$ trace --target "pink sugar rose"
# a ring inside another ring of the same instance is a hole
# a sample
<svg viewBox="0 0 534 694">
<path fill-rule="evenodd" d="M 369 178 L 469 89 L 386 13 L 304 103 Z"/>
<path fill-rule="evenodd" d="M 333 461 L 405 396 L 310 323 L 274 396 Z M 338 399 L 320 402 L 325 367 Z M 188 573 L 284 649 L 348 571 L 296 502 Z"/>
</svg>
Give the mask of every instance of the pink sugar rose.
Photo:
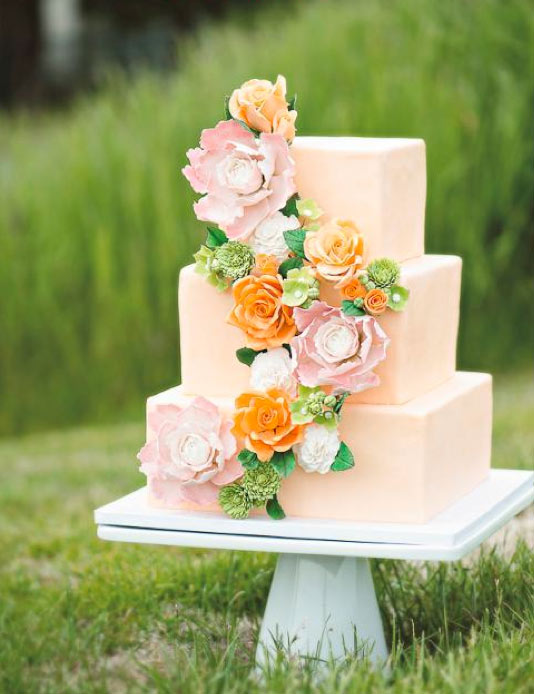
<svg viewBox="0 0 534 694">
<path fill-rule="evenodd" d="M 338 308 L 334 308 L 321 301 L 314 301 L 309 309 L 294 308 L 294 317 L 299 334 L 290 341 L 292 356 L 296 376 L 302 385 L 310 387 L 328 385 L 354 393 L 379 385 L 379 377 L 372 371 L 385 357 L 389 339 L 373 316 L 347 316 Z"/>
<path fill-rule="evenodd" d="M 205 195 L 193 206 L 198 219 L 216 224 L 232 239 L 246 239 L 262 221 L 284 206 L 289 198 L 296 192 L 294 177 L 295 167 L 285 140 L 280 134 L 262 133 L 257 139 L 234 120 L 219 122 L 215 128 L 202 130 L 199 147 L 186 152 L 190 163 L 182 171 L 195 191 Z"/>
<path fill-rule="evenodd" d="M 236 456 L 237 447 L 235 438 L 231 432 L 233 421 L 223 416 L 215 405 L 202 397 L 196 397 L 189 406 L 182 408 L 176 405 L 157 406 L 148 416 L 148 426 L 155 436 L 139 451 L 140 469 L 148 476 L 153 491 L 163 497 L 166 485 L 176 490 L 175 502 L 186 500 L 203 505 L 211 503 L 217 499 L 219 486 L 232 482 L 243 474 L 243 470 Z"/>
</svg>

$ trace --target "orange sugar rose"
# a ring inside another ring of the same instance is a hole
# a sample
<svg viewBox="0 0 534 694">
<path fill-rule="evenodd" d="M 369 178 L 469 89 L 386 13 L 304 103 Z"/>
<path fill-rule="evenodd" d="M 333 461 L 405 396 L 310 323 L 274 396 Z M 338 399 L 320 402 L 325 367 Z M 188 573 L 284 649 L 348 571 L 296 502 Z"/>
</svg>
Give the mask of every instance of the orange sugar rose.
<svg viewBox="0 0 534 694">
<path fill-rule="evenodd" d="M 388 298 L 385 292 L 379 288 L 375 288 L 366 293 L 364 300 L 364 307 L 369 314 L 374 315 L 380 315 L 384 313 L 387 307 Z"/>
<path fill-rule="evenodd" d="M 277 275 L 264 274 L 260 276 L 251 275 L 235 282 L 232 289 L 235 306 L 227 317 L 227 322 L 240 328 L 244 332 L 246 346 L 255 350 L 262 350 L 268 348 L 279 347 L 296 335 L 296 327 L 293 317 L 293 309 L 283 304 L 281 300 L 283 290 L 281 277 Z"/>
<path fill-rule="evenodd" d="M 295 135 L 295 121 L 297 114 L 295 110 L 289 111 L 286 99 L 286 80 L 280 74 L 274 84 L 268 80 L 251 79 L 233 92 L 229 100 L 228 107 L 232 117 L 243 122 L 251 128 L 260 132 L 281 134 L 286 140 L 292 140 Z"/>
<path fill-rule="evenodd" d="M 356 277 L 354 277 L 341 287 L 341 294 L 344 299 L 348 300 L 353 301 L 358 298 L 364 298 L 367 292 L 366 289 Z"/>
<path fill-rule="evenodd" d="M 276 275 L 278 270 L 278 261 L 276 257 L 268 254 L 261 253 L 256 255 L 255 262 L 255 266 L 252 270 L 252 274 L 257 276 L 266 275 Z"/>
<path fill-rule="evenodd" d="M 362 235 L 352 221 L 348 220 L 334 219 L 325 224 L 317 231 L 308 233 L 304 241 L 304 249 L 306 257 L 316 267 L 318 274 L 328 281 L 333 282 L 338 289 L 354 277 L 356 272 L 363 264 L 364 243 Z"/>
<path fill-rule="evenodd" d="M 247 449 L 256 453 L 260 461 L 265 462 L 269 461 L 275 452 L 283 452 L 287 451 L 302 440 L 304 426 L 292 424 L 289 395 L 283 391 L 276 389 L 272 389 L 264 393 L 244 393 L 236 399 L 236 410 L 234 414 L 234 425 L 232 432 L 236 437 Z"/>
</svg>

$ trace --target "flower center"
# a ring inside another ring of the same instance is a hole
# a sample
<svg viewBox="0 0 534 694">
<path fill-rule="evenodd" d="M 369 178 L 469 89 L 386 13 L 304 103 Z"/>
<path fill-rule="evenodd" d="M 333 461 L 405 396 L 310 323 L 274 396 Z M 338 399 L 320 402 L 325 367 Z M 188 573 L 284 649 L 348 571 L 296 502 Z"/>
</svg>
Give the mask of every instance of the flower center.
<svg viewBox="0 0 534 694">
<path fill-rule="evenodd" d="M 213 457 L 213 452 L 212 448 L 207 440 L 198 434 L 186 434 L 183 438 L 178 441 L 175 453 L 177 458 L 185 465 L 196 470 L 201 470 L 209 466 Z"/>
<path fill-rule="evenodd" d="M 260 425 L 263 429 L 273 429 L 277 427 L 278 421 L 278 417 L 276 412 L 273 408 L 261 407 L 258 412 L 258 421 Z"/>
<path fill-rule="evenodd" d="M 317 351 L 327 362 L 334 363 L 352 358 L 357 352 L 359 347 L 359 339 L 357 333 L 342 323 L 335 320 L 330 320 L 319 328 L 315 336 L 314 341 Z"/>
<path fill-rule="evenodd" d="M 247 195 L 255 192 L 260 188 L 263 183 L 263 177 L 258 167 L 257 162 L 247 155 L 239 152 L 232 152 L 216 166 L 217 178 L 221 186 L 228 188 L 240 195 Z"/>
</svg>

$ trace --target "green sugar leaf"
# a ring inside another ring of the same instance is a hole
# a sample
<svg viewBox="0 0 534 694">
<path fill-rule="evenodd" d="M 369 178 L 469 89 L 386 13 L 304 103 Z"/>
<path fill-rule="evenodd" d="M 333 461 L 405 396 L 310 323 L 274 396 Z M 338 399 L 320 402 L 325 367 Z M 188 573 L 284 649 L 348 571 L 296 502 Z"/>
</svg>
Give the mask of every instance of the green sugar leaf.
<svg viewBox="0 0 534 694">
<path fill-rule="evenodd" d="M 207 227 L 207 236 L 205 244 L 209 249 L 214 249 L 228 242 L 228 238 L 225 232 L 216 227 Z"/>
<path fill-rule="evenodd" d="M 287 273 L 292 269 L 300 269 L 303 265 L 303 261 L 301 257 L 293 257 L 289 258 L 281 263 L 278 269 L 279 274 L 285 279 L 287 277 Z"/>
<path fill-rule="evenodd" d="M 255 453 L 246 449 L 240 451 L 237 457 L 242 466 L 246 469 L 251 470 L 256 468 L 259 464 L 259 459 Z"/>
<path fill-rule="evenodd" d="M 333 407 L 333 411 L 337 414 L 339 415 L 343 406 L 344 403 L 347 397 L 351 394 L 350 391 L 345 391 L 341 393 L 341 394 L 337 396 L 337 400 L 335 406 Z"/>
<path fill-rule="evenodd" d="M 281 210 L 282 214 L 286 216 L 298 216 L 298 212 L 297 203 L 299 199 L 298 193 L 292 196 L 292 197 L 288 199 L 285 205 Z"/>
<path fill-rule="evenodd" d="M 271 518 L 275 520 L 279 520 L 284 519 L 286 515 L 279 502 L 276 495 L 268 500 L 266 504 L 266 509 L 268 514 Z"/>
<path fill-rule="evenodd" d="M 236 354 L 238 361 L 248 366 L 251 366 L 253 362 L 256 357 L 261 351 L 256 351 L 250 348 L 244 347 L 236 350 Z M 267 350 L 262 350 L 263 351 Z"/>
<path fill-rule="evenodd" d="M 333 471 L 344 471 L 354 467 L 354 458 L 352 453 L 348 446 L 343 442 L 341 442 L 337 453 L 333 463 L 330 469 Z"/>
<path fill-rule="evenodd" d="M 297 94 L 295 94 L 289 99 L 288 104 L 288 110 L 290 111 L 295 109 L 297 100 Z"/>
<path fill-rule="evenodd" d="M 347 300 L 343 300 L 341 307 L 342 311 L 347 315 L 352 316 L 361 316 L 366 315 L 364 310 L 355 305 L 354 301 Z"/>
<path fill-rule="evenodd" d="M 293 471 L 295 467 L 295 457 L 293 452 L 290 450 L 285 452 L 275 452 L 271 460 L 271 464 L 277 471 L 281 477 L 288 477 Z"/>
<path fill-rule="evenodd" d="M 306 231 L 302 229 L 298 229 L 296 230 L 290 230 L 284 231 L 284 237 L 287 245 L 295 254 L 301 258 L 305 258 L 305 254 L 303 244 L 306 237 Z"/>
</svg>

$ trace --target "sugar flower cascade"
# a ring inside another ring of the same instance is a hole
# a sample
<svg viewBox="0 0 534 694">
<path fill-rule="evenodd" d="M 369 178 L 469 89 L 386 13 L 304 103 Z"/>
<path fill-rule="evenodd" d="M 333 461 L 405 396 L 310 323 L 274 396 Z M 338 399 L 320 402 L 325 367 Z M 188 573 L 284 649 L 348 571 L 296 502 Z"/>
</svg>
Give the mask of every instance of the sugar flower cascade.
<svg viewBox="0 0 534 694">
<path fill-rule="evenodd" d="M 245 518 L 254 508 L 264 507 L 273 520 L 285 517 L 277 496 L 283 482 L 298 466 L 307 474 L 336 474 L 354 467 L 354 455 L 340 437 L 339 428 L 345 400 L 350 395 L 380 384 L 374 368 L 385 359 L 389 340 L 377 319 L 388 310 L 403 311 L 410 293 L 400 283 L 401 269 L 393 259 L 379 258 L 365 264 L 365 233 L 351 219 L 328 218 L 314 200 L 300 198 L 295 183 L 295 164 L 290 151 L 296 128 L 296 97 L 286 98 L 286 78 L 279 76 L 274 84 L 267 80 L 248 80 L 225 100 L 225 119 L 201 134 L 199 147 L 189 150 L 183 174 L 201 197 L 193 206 L 198 219 L 208 223 L 206 241 L 195 255 L 196 271 L 220 292 L 230 291 L 234 306 L 225 319 L 243 335 L 243 347 L 237 350 L 236 359 L 250 367 L 250 390 L 236 397 L 234 413 L 225 414 L 204 398 L 197 398 L 189 408 L 167 407 L 157 411 L 150 424 L 157 436 L 140 451 L 141 470 L 152 477 L 154 487 L 168 479 L 177 482 L 181 499 L 202 505 L 217 502 L 232 518 Z M 323 298 L 324 289 L 330 297 L 333 289 L 339 294 L 339 307 L 329 305 Z"/>
</svg>

